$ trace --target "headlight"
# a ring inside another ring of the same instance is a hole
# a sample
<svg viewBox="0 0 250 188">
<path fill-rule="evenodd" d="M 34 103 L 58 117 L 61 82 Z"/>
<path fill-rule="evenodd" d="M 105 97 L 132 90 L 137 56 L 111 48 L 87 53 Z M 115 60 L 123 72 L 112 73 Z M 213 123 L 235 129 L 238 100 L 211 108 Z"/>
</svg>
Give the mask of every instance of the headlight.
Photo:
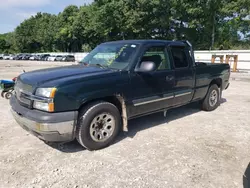
<svg viewBox="0 0 250 188">
<path fill-rule="evenodd" d="M 54 103 L 43 103 L 45 102 L 34 101 L 33 106 L 33 108 L 40 110 L 49 112 L 53 112 L 54 110 Z"/>
<path fill-rule="evenodd" d="M 55 95 L 56 91 L 56 88 L 38 88 L 36 91 L 35 95 L 40 97 L 44 97 L 45 101 L 47 101 L 48 102 L 43 102 L 38 100 L 34 100 L 33 107 L 33 108 L 44 111 L 50 112 L 54 112 L 54 103 L 53 99 Z"/>
<path fill-rule="evenodd" d="M 56 90 L 56 88 L 39 88 L 36 90 L 36 94 L 34 95 L 39 96 L 50 98 L 54 98 Z"/>
</svg>

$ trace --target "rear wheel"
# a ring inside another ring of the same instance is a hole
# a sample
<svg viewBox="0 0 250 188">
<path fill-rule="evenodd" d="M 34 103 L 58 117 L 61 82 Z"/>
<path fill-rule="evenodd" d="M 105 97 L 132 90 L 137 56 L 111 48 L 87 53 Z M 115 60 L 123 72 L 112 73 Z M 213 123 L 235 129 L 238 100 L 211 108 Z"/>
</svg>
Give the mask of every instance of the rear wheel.
<svg viewBox="0 0 250 188">
<path fill-rule="evenodd" d="M 213 85 L 211 85 L 205 98 L 202 102 L 202 109 L 206 111 L 212 111 L 214 110 L 219 106 L 220 102 L 220 96 L 221 94 L 219 89 L 217 85 L 215 84 Z"/>
<path fill-rule="evenodd" d="M 76 133 L 76 137 L 78 141 L 81 145 L 89 150 L 97 150 L 106 147 L 112 143 L 118 134 L 120 130 L 121 124 L 121 118 L 120 113 L 116 106 L 110 103 L 106 102 L 97 102 L 90 105 L 82 110 L 79 115 L 77 128 Z"/>
<path fill-rule="evenodd" d="M 1 97 L 4 98 L 5 97 L 5 93 L 7 92 L 3 91 L 1 93 Z"/>
</svg>

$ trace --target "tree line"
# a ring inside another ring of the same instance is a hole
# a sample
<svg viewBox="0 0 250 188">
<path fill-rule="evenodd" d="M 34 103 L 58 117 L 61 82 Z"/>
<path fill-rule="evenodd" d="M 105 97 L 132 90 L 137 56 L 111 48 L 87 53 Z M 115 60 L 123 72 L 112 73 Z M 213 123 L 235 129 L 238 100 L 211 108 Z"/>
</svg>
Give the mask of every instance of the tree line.
<svg viewBox="0 0 250 188">
<path fill-rule="evenodd" d="M 250 49 L 250 0 L 95 0 L 93 3 L 81 6 L 70 5 L 57 15 L 46 13 L 39 13 L 24 21 L 12 32 L 0 35 L 0 53 L 35 52 L 51 52 L 55 51 L 66 52 L 74 52 L 89 51 L 98 44 L 106 41 L 130 39 L 156 39 L 179 40 L 183 39 L 183 36 L 193 44 L 196 50 L 221 49 Z"/>
</svg>

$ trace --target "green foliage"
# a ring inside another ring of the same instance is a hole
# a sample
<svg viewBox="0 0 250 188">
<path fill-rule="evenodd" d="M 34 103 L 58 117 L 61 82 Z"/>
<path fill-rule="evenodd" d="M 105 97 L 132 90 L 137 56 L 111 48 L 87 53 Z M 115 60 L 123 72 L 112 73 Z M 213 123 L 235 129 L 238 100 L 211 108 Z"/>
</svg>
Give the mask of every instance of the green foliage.
<svg viewBox="0 0 250 188">
<path fill-rule="evenodd" d="M 11 53 L 15 53 L 17 50 L 15 44 L 15 40 L 14 33 L 8 33 L 6 34 L 0 34 L 0 53 L 7 53 L 7 54 Z"/>
<path fill-rule="evenodd" d="M 77 6 L 71 5 L 67 7 L 66 7 L 62 13 L 59 13 L 58 17 L 57 18 L 57 24 L 58 31 L 55 36 L 57 49 L 58 48 L 61 51 L 71 52 L 72 51 L 79 51 L 81 46 L 79 43 L 79 38 L 81 37 L 77 34 L 77 30 L 75 30 L 73 26 L 78 14 L 79 10 Z"/>
<path fill-rule="evenodd" d="M 6 34 L 2 34 L 4 35 L 0 35 L 0 53 L 4 53 L 5 51 L 5 50 L 9 49 L 9 46 L 7 46 L 6 38 Z"/>
<path fill-rule="evenodd" d="M 61 51 L 69 52 L 88 51 L 93 48 L 98 44 L 105 41 L 129 39 L 153 39 L 181 40 L 184 33 L 187 40 L 191 41 L 196 49 L 231 49 L 236 48 L 249 49 L 250 31 L 250 0 L 149 0 L 95 0 L 92 4 L 79 7 L 72 5 L 68 6 L 60 13 L 56 15 L 45 13 L 38 13 L 20 24 L 13 33 L 0 35 L 0 53 L 27 52 L 38 52 Z"/>
<path fill-rule="evenodd" d="M 89 44 L 83 44 L 82 47 L 82 51 L 85 52 L 90 52 L 92 49 Z"/>
</svg>

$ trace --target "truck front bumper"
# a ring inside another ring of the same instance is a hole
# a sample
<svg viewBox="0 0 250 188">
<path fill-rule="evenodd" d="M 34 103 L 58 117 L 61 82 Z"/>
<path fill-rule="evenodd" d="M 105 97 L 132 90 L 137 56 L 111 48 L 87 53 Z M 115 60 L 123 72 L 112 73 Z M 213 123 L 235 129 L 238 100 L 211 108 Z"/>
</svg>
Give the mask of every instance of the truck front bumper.
<svg viewBox="0 0 250 188">
<path fill-rule="evenodd" d="M 75 130 L 78 113 L 77 111 L 64 112 L 60 113 L 48 113 L 36 110 L 32 110 L 24 107 L 20 105 L 14 95 L 10 100 L 11 110 L 14 117 L 17 122 L 21 127 L 35 136 L 45 141 L 54 142 L 67 142 L 73 140 L 75 137 Z"/>
</svg>

